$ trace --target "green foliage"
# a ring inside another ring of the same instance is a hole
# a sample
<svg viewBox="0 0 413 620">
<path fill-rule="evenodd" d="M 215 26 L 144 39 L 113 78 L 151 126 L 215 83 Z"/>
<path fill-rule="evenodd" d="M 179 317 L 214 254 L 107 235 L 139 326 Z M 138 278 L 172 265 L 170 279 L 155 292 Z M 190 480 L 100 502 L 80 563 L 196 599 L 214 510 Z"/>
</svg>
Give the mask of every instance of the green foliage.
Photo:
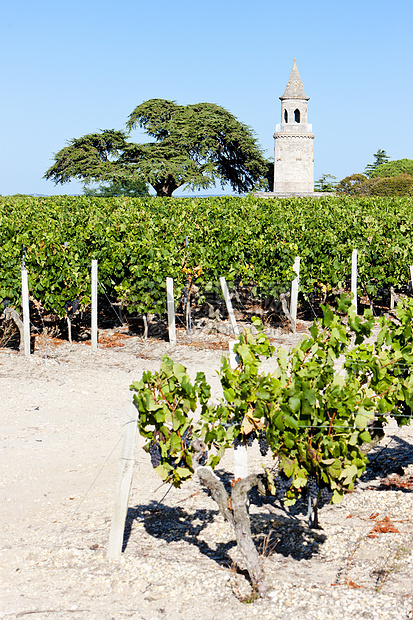
<svg viewBox="0 0 413 620">
<path fill-rule="evenodd" d="M 372 179 L 373 183 L 370 190 L 370 196 L 384 196 L 388 197 L 395 196 L 413 196 L 413 177 L 408 174 L 401 174 L 397 176 L 387 177 L 376 177 Z"/>
<path fill-rule="evenodd" d="M 182 435 L 189 428 L 208 445 L 210 453 L 208 463 L 213 467 L 217 465 L 223 453 L 240 434 L 246 436 L 254 429 L 266 429 L 267 441 L 274 457 L 279 459 L 279 469 L 293 482 L 286 498 L 286 504 L 293 504 L 306 487 L 310 478 L 331 489 L 333 503 L 340 501 L 345 492 L 353 489 L 355 481 L 364 471 L 367 460 L 360 446 L 371 441 L 367 426 L 376 418 L 386 423 L 388 415 L 394 416 L 400 425 L 411 422 L 413 401 L 413 377 L 406 371 L 413 363 L 413 299 L 397 308 L 397 323 L 383 318 L 376 344 L 367 344 L 365 340 L 371 336 L 374 321 L 371 312 L 367 311 L 363 319 L 355 314 L 348 299 L 341 298 L 338 314 L 325 306 L 322 319 L 313 323 L 309 334 L 290 352 L 280 349 L 277 354 L 278 367 L 274 373 L 262 374 L 260 370 L 261 358 L 270 356 L 274 350 L 261 330 L 256 337 L 248 331 L 239 337 L 234 349 L 239 359 L 239 365 L 232 370 L 227 359 L 223 358 L 220 375 L 224 398 L 217 406 L 210 403 L 210 390 L 202 373 L 198 374 L 195 384 L 191 385 L 184 367 L 164 358 L 160 373 L 144 373 L 142 380 L 131 385 L 140 414 L 139 429 L 142 435 L 152 441 L 161 437 L 162 457 L 157 470 L 163 478 L 178 486 L 193 473 L 191 454 L 193 447 L 183 448 Z M 337 374 L 336 365 L 343 356 L 346 375 Z M 195 423 L 193 414 L 200 404 L 200 422 Z M 276 488 L 272 479 L 270 486 L 275 494 Z"/>
<path fill-rule="evenodd" d="M 55 154 L 55 163 L 45 172 L 44 179 L 53 180 L 55 184 L 64 184 L 76 179 L 87 183 L 116 183 L 126 180 L 133 180 L 139 176 L 136 165 L 131 161 L 127 167 L 122 163 L 123 155 L 128 143 L 124 132 L 112 129 L 93 134 L 88 134 L 80 138 L 76 138 L 69 141 L 68 145 Z"/>
<path fill-rule="evenodd" d="M 339 182 L 336 186 L 335 190 L 339 193 L 349 196 L 354 196 L 369 195 L 370 191 L 370 186 L 368 178 L 365 175 L 357 173 L 346 177 Z"/>
<path fill-rule="evenodd" d="M 388 157 L 384 151 L 379 149 L 375 156 L 375 162 L 366 166 L 365 175 L 359 174 L 355 174 L 345 178 L 339 182 L 336 188 L 337 192 L 350 196 L 413 196 L 413 160 L 403 159 L 388 162 Z"/>
<path fill-rule="evenodd" d="M 161 99 L 151 99 L 136 107 L 129 117 L 127 127 L 129 131 L 137 127 L 144 129 L 156 141 L 144 144 L 130 143 L 123 131 L 108 130 L 74 139 L 55 155 L 55 163 L 46 171 L 45 178 L 63 184 L 75 178 L 88 184 L 92 182 L 109 182 L 119 186 L 144 179 L 154 188 L 158 196 L 171 196 L 176 189 L 184 185 L 192 189 L 205 189 L 212 186 L 218 181 L 223 185 L 228 182 L 234 191 L 246 193 L 262 183 L 266 186 L 268 162 L 264 159 L 252 130 L 238 120 L 227 110 L 214 104 L 202 103 L 185 106 L 178 105 L 174 102 Z"/>
<path fill-rule="evenodd" d="M 334 192 L 337 184 L 336 181 L 336 177 L 330 174 L 322 174 L 320 178 L 316 182 L 314 187 L 315 191 L 326 192 Z"/>
<path fill-rule="evenodd" d="M 368 164 L 365 169 L 365 175 L 369 178 L 376 175 L 375 174 L 378 167 L 388 162 L 389 158 L 386 153 L 383 149 L 379 149 L 374 155 L 374 161 L 372 164 Z"/>
<path fill-rule="evenodd" d="M 194 384 L 191 383 L 184 367 L 180 364 L 174 364 L 170 358 L 164 355 L 159 373 L 144 372 L 141 380 L 133 383 L 131 387 L 135 392 L 134 400 L 139 411 L 139 419 L 138 424 L 140 433 L 145 437 L 157 442 L 161 451 L 161 462 L 156 468 L 163 480 L 167 480 L 178 486 L 193 473 L 191 451 L 185 440 L 185 433 L 192 433 L 193 415 L 198 405 L 201 405 L 203 415 L 207 409 L 206 404 L 210 396 L 210 388 L 206 383 L 204 373 L 198 373 Z M 149 451 L 149 443 L 145 449 Z"/>
<path fill-rule="evenodd" d="M 388 162 L 389 163 L 384 163 L 378 167 L 369 175 L 373 178 L 396 177 L 403 174 L 409 175 L 413 177 L 413 160 L 407 159 L 401 159 Z"/>
<path fill-rule="evenodd" d="M 65 316 L 64 303 L 81 297 L 84 305 L 89 304 L 91 259 L 99 261 L 99 280 L 108 296 L 122 300 L 127 311 L 141 313 L 160 313 L 166 310 L 165 277 L 173 277 L 177 298 L 190 272 L 196 275 L 200 295 L 212 290 L 220 294 L 219 278 L 224 275 L 230 288 L 237 282 L 253 285 L 260 295 L 278 298 L 280 290 L 288 289 L 293 276 L 292 267 L 296 255 L 301 257 L 300 290 L 307 295 L 322 288 L 329 296 L 337 289 L 349 287 L 351 271 L 351 255 L 354 247 L 358 248 L 358 272 L 369 295 L 373 297 L 378 289 L 404 286 L 409 276 L 409 265 L 413 264 L 413 250 L 410 240 L 413 230 L 412 200 L 407 198 L 371 198 L 323 197 L 319 199 L 260 199 L 253 196 L 194 199 L 60 197 L 38 198 L 24 196 L 0 198 L 0 242 L 2 249 L 2 267 L 0 271 L 0 303 L 8 297 L 14 306 L 20 304 L 22 247 L 25 246 L 30 292 L 46 310 Z M 189 245 L 184 244 L 188 235 Z"/>
<path fill-rule="evenodd" d="M 149 193 L 147 185 L 145 181 L 141 179 L 129 180 L 114 181 L 106 184 L 102 183 L 96 188 L 92 188 L 86 185 L 84 187 L 84 196 L 109 197 L 125 196 L 132 197 L 136 197 L 149 196 Z"/>
</svg>

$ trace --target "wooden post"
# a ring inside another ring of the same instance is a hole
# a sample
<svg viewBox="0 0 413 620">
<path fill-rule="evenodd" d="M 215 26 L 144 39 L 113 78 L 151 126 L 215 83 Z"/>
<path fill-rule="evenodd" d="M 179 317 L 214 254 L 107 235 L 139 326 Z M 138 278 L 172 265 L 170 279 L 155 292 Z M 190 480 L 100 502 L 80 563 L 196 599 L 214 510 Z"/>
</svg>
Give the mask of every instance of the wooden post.
<svg viewBox="0 0 413 620">
<path fill-rule="evenodd" d="M 134 452 L 136 439 L 138 416 L 138 410 L 133 401 L 131 401 L 128 406 L 123 434 L 123 442 L 115 501 L 113 512 L 108 544 L 107 556 L 109 560 L 114 561 L 119 560 L 121 555 L 130 491 L 132 482 L 134 461 Z"/>
<path fill-rule="evenodd" d="M 413 266 L 410 266 L 410 278 L 412 290 L 413 292 Z"/>
<path fill-rule="evenodd" d="M 238 336 L 240 332 L 237 324 L 232 306 L 231 300 L 229 294 L 225 277 L 221 277 L 220 280 L 221 286 L 226 304 L 229 317 L 234 335 Z"/>
<path fill-rule="evenodd" d="M 300 262 L 300 257 L 296 257 L 294 262 L 293 269 L 296 274 L 296 278 L 292 282 L 291 289 L 290 308 L 290 312 L 291 318 L 293 322 L 293 331 L 295 332 L 297 313 L 298 294 L 299 284 Z"/>
<path fill-rule="evenodd" d="M 27 271 L 24 266 L 21 273 L 22 287 L 22 298 L 23 320 L 24 346 L 24 353 L 26 357 L 30 356 L 30 321 L 29 302 L 28 279 L 28 275 Z"/>
<path fill-rule="evenodd" d="M 168 325 L 169 339 L 172 346 L 176 345 L 176 337 L 175 314 L 174 289 L 173 284 L 173 278 L 166 278 L 167 298 Z"/>
<path fill-rule="evenodd" d="M 92 260 L 91 273 L 91 347 L 93 352 L 96 352 L 98 347 L 98 299 L 97 295 L 98 275 L 98 260 Z"/>
<path fill-rule="evenodd" d="M 245 444 L 243 445 L 237 445 L 234 449 L 234 476 L 235 480 L 240 478 L 244 478 L 248 476 L 248 463 L 247 448 Z M 229 343 L 230 365 L 233 370 L 241 363 L 238 357 L 234 352 L 233 348 L 237 341 L 232 339 Z"/>
<path fill-rule="evenodd" d="M 355 307 L 356 315 L 358 311 L 357 306 L 357 251 L 355 248 L 352 253 L 351 282 L 352 303 Z"/>
<path fill-rule="evenodd" d="M 72 344 L 72 335 L 71 324 L 71 320 L 68 315 L 66 318 L 67 319 L 68 333 L 68 339 L 70 344 Z"/>
</svg>

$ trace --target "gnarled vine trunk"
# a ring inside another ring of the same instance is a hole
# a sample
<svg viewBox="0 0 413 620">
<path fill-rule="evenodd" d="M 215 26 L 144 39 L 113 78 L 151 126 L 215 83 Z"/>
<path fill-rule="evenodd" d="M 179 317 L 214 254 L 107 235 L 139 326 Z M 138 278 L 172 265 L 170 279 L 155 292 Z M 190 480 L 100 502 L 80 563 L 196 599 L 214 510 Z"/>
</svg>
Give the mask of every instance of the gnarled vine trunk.
<svg viewBox="0 0 413 620">
<path fill-rule="evenodd" d="M 213 499 L 217 502 L 220 512 L 229 523 L 233 526 L 238 549 L 243 558 L 253 586 L 262 597 L 266 594 L 267 586 L 261 560 L 252 538 L 250 520 L 246 504 L 248 492 L 255 486 L 259 486 L 262 490 L 264 486 L 262 476 L 252 474 L 235 482 L 230 497 L 223 483 L 214 473 L 211 467 L 205 466 L 197 466 L 198 460 L 206 447 L 203 441 L 198 439 L 191 442 L 197 453 L 193 459 L 196 472 L 201 483 L 210 490 Z"/>
</svg>

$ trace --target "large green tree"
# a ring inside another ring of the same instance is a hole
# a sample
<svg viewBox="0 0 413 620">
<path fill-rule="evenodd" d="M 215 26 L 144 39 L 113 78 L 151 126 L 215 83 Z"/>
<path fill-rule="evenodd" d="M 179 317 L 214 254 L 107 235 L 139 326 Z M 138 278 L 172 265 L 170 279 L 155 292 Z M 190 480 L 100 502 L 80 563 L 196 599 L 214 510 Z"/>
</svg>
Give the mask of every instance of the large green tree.
<svg viewBox="0 0 413 620">
<path fill-rule="evenodd" d="M 377 168 L 382 165 L 389 161 L 390 158 L 383 149 L 379 149 L 374 155 L 374 159 L 375 158 L 373 163 L 366 166 L 364 174 L 369 178 L 373 176 Z"/>
<path fill-rule="evenodd" d="M 154 141 L 143 144 L 130 142 L 124 131 L 106 130 L 71 140 L 68 145 L 55 155 L 55 163 L 46 171 L 45 178 L 61 184 L 77 178 L 87 184 L 92 182 L 115 183 L 142 180 L 150 184 L 159 196 L 171 196 L 174 191 L 184 185 L 191 189 L 207 189 L 219 181 L 222 185 L 229 183 L 233 190 L 241 193 L 250 191 L 259 186 L 266 188 L 268 181 L 268 168 L 269 162 L 265 160 L 252 130 L 238 120 L 227 110 L 215 104 L 204 103 L 182 106 L 164 99 L 152 99 L 137 106 L 129 116 L 126 126 L 129 132 L 137 128 L 143 129 Z"/>
<path fill-rule="evenodd" d="M 413 160 L 409 159 L 402 159 L 398 160 L 394 160 L 387 163 L 384 163 L 371 174 L 372 178 L 395 177 L 404 174 L 408 175 L 413 176 Z"/>
</svg>

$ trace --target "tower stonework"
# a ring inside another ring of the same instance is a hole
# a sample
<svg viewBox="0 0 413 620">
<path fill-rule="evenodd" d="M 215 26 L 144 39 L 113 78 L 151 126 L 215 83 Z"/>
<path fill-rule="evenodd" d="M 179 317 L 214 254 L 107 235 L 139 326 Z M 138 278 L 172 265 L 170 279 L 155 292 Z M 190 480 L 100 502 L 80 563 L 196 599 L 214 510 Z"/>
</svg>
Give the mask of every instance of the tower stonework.
<svg viewBox="0 0 413 620">
<path fill-rule="evenodd" d="M 314 194 L 314 136 L 311 125 L 307 123 L 307 110 L 309 97 L 307 97 L 294 58 L 294 63 L 284 94 L 280 97 L 281 103 L 281 123 L 276 125 L 276 130 L 274 134 L 275 143 L 274 154 L 274 193 L 291 195 Z"/>
</svg>

